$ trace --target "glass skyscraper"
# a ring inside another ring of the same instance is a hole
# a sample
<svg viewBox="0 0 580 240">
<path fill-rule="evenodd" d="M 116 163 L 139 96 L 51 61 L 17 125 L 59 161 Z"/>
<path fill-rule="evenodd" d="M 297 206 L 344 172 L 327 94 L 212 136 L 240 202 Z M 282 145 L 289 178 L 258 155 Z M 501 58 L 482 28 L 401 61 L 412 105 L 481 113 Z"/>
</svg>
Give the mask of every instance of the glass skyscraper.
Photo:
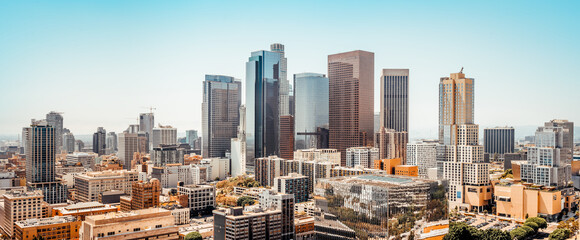
<svg viewBox="0 0 580 240">
<path fill-rule="evenodd" d="M 328 148 L 329 105 L 329 80 L 324 74 L 312 73 L 300 73 L 294 74 L 295 118 L 295 149 L 322 148 Z M 326 139 L 326 144 L 321 142 Z M 323 136 L 325 132 L 327 136 Z"/>
<path fill-rule="evenodd" d="M 206 75 L 205 80 L 203 84 L 204 88 L 202 109 L 203 143 L 202 153 L 204 158 L 225 157 L 225 153 L 230 150 L 232 138 L 236 138 L 237 134 L 237 128 L 239 124 L 239 108 L 241 104 L 241 81 L 236 81 L 233 77 L 217 75 Z"/>
<path fill-rule="evenodd" d="M 254 165 L 254 159 L 279 154 L 279 111 L 280 57 L 279 53 L 261 50 L 261 51 L 252 52 L 251 56 L 246 64 L 246 143 L 247 165 L 252 169 Z"/>
</svg>

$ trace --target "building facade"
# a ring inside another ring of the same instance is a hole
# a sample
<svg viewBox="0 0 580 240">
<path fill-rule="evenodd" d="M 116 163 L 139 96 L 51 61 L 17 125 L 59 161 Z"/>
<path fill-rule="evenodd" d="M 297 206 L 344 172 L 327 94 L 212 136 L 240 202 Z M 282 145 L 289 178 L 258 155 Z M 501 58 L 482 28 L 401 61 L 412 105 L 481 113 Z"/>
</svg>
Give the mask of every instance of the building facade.
<svg viewBox="0 0 580 240">
<path fill-rule="evenodd" d="M 497 154 L 502 155 L 506 153 L 513 153 L 515 145 L 515 131 L 513 127 L 497 127 L 493 128 L 484 128 L 484 153 L 490 154 L 490 158 Z"/>
<path fill-rule="evenodd" d="M 354 147 L 346 149 L 346 166 L 349 167 L 361 166 L 364 168 L 372 168 L 374 161 L 379 159 L 379 148 L 363 147 Z"/>
<path fill-rule="evenodd" d="M 280 116 L 280 147 L 279 145 L 280 153 L 280 157 L 287 159 L 292 159 L 294 151 L 294 117 L 291 115 Z"/>
<path fill-rule="evenodd" d="M 241 104 L 242 88 L 241 82 L 229 76 L 213 75 L 205 75 L 205 80 L 203 84 L 202 123 L 203 131 L 203 145 L 202 154 L 204 158 L 219 157 L 224 157 L 226 152 L 230 151 L 231 145 L 231 139 L 236 137 L 237 133 L 237 128 L 240 121 L 239 108 Z"/>
<path fill-rule="evenodd" d="M 10 237 L 15 237 L 15 222 L 31 219 L 43 218 L 42 209 L 42 205 L 44 196 L 41 190 L 32 191 L 12 190 L 5 193 L 2 197 L 4 206 L 0 209 L 3 210 L 0 221 L 3 232 Z"/>
<path fill-rule="evenodd" d="M 122 132 L 124 133 L 119 133 L 118 138 L 118 151 L 117 155 L 119 158 L 120 162 L 123 166 L 123 169 L 127 170 L 131 170 L 132 166 L 131 162 L 133 158 L 135 152 L 138 152 L 138 133 L 132 133 Z"/>
<path fill-rule="evenodd" d="M 106 151 L 106 131 L 103 127 L 99 127 L 95 133 L 93 135 L 93 152 L 98 154 L 99 156 L 102 155 L 106 154 L 105 149 Z"/>
<path fill-rule="evenodd" d="M 45 239 L 78 239 L 81 222 L 74 217 L 70 216 L 62 217 L 64 216 L 58 216 L 54 217 L 23 220 L 15 223 L 16 227 L 15 232 L 15 239 L 20 240 L 32 240 L 39 236 Z"/>
<path fill-rule="evenodd" d="M 329 100 L 329 147 L 337 150 L 342 153 L 342 160 L 341 165 L 346 167 L 346 148 L 372 145 L 374 127 L 374 53 L 358 50 L 356 51 L 334 54 L 328 56 Z"/>
<path fill-rule="evenodd" d="M 389 129 L 393 129 L 398 132 L 408 132 L 409 110 L 409 69 L 383 69 L 380 81 L 380 126 Z"/>
<path fill-rule="evenodd" d="M 312 73 L 300 73 L 294 75 L 294 86 L 295 132 L 295 150 L 314 148 L 328 148 L 329 108 L 329 80 L 324 74 Z"/>
<path fill-rule="evenodd" d="M 402 158 L 404 163 L 406 157 L 406 151 L 408 140 L 408 132 L 399 132 L 393 129 L 388 129 L 381 127 L 380 131 L 375 134 L 374 143 L 375 148 L 379 148 L 379 158 L 383 159 Z"/>
<path fill-rule="evenodd" d="M 190 217 L 192 218 L 197 216 L 200 214 L 208 214 L 212 212 L 216 206 L 216 202 L 215 200 L 216 194 L 216 190 L 215 186 L 209 185 L 195 185 L 194 184 L 190 185 L 178 186 L 178 194 L 187 196 L 187 206 L 190 210 Z"/>
<path fill-rule="evenodd" d="M 158 128 L 153 128 L 152 133 L 151 141 L 151 145 L 150 149 L 157 147 L 162 144 L 167 145 L 174 145 L 178 144 L 177 141 L 177 129 L 170 126 L 167 126 L 159 125 Z"/>
<path fill-rule="evenodd" d="M 251 212 L 244 212 L 243 208 L 239 207 L 233 208 L 213 210 L 214 218 L 214 239 L 217 240 L 243 239 L 266 240 L 280 240 L 282 231 L 281 226 L 282 218 L 282 214 L 280 210 L 267 210 L 257 209 Z"/>
<path fill-rule="evenodd" d="M 137 181 L 138 177 L 137 171 L 135 172 L 124 170 L 114 171 L 106 170 L 108 171 L 94 172 L 88 172 L 80 174 L 74 176 L 74 180 L 76 191 L 76 200 L 80 202 L 94 202 L 98 201 L 99 195 L 102 192 L 113 190 L 119 190 L 125 192 L 125 194 L 131 194 L 132 184 Z"/>
<path fill-rule="evenodd" d="M 418 166 L 418 175 L 421 177 L 427 177 L 427 170 L 430 168 L 437 168 L 437 143 L 421 142 L 416 143 L 411 143 L 407 144 L 407 150 L 406 164 Z"/>
<path fill-rule="evenodd" d="M 297 173 L 291 173 L 286 176 L 275 177 L 274 189 L 278 192 L 284 194 L 294 194 L 294 203 L 299 203 L 308 201 L 309 192 L 308 189 L 309 184 L 308 181 L 308 177 Z"/>
</svg>

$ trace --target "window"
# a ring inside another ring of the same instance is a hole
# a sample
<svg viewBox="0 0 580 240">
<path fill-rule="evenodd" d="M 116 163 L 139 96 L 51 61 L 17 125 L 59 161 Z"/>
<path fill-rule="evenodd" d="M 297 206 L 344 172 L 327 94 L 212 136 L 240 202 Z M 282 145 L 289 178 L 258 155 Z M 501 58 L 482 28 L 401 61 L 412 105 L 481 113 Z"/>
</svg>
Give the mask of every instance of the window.
<svg viewBox="0 0 580 240">
<path fill-rule="evenodd" d="M 140 231 L 140 228 L 134 228 L 133 231 L 135 232 Z"/>
<path fill-rule="evenodd" d="M 156 225 L 156 228 L 161 228 L 163 226 L 161 225 Z"/>
</svg>

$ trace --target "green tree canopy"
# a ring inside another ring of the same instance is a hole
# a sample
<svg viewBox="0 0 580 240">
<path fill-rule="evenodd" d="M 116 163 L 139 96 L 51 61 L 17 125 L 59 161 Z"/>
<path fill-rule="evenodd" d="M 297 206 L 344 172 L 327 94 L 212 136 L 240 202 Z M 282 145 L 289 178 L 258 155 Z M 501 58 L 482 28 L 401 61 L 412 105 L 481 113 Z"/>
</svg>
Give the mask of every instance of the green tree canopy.
<svg viewBox="0 0 580 240">
<path fill-rule="evenodd" d="M 186 240 L 202 240 L 202 237 L 200 233 L 198 232 L 190 232 L 192 233 L 188 233 L 184 238 Z"/>
<path fill-rule="evenodd" d="M 459 223 L 452 223 L 450 224 L 449 233 L 445 235 L 444 240 L 456 240 L 471 239 L 475 239 L 478 237 L 474 236 L 474 233 L 477 233 L 477 229 L 462 222 L 457 222 Z"/>
<path fill-rule="evenodd" d="M 243 206 L 241 207 L 248 205 L 253 205 L 255 201 L 255 200 L 247 196 L 244 196 L 237 199 L 237 206 Z"/>
<path fill-rule="evenodd" d="M 483 240 L 513 240 L 508 232 L 497 229 L 488 229 L 484 231 L 479 231 L 483 234 L 480 235 L 480 239 Z"/>
<path fill-rule="evenodd" d="M 564 240 L 570 237 L 571 231 L 567 229 L 556 229 L 556 230 L 552 232 L 549 236 L 549 239 L 552 240 Z"/>
<path fill-rule="evenodd" d="M 526 226 L 531 227 L 534 231 L 536 234 L 539 229 L 539 227 L 537 223 L 533 222 L 527 222 L 523 225 Z"/>
<path fill-rule="evenodd" d="M 544 218 L 538 217 L 530 217 L 532 218 L 527 218 L 525 222 L 527 223 L 529 222 L 533 222 L 537 224 L 540 229 L 545 229 L 547 226 L 547 222 Z"/>
</svg>

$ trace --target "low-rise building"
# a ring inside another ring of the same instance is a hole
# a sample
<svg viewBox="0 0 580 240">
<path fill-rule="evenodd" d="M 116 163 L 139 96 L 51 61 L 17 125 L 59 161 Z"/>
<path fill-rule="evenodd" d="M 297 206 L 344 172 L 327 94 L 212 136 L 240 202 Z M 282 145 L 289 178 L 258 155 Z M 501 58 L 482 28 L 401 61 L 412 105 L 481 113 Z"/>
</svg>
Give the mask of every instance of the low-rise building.
<svg viewBox="0 0 580 240">
<path fill-rule="evenodd" d="M 294 220 L 296 240 L 314 240 L 315 238 L 315 229 L 314 225 L 315 219 L 313 216 L 308 216 L 304 214 L 302 215 L 297 215 Z"/>
<path fill-rule="evenodd" d="M 251 212 L 244 212 L 242 207 L 236 207 L 234 208 L 214 210 L 214 240 L 239 239 L 243 239 L 264 240 L 268 239 L 277 240 L 281 239 L 281 234 L 282 214 L 280 210 L 262 210 L 260 207 Z"/>
<path fill-rule="evenodd" d="M 150 208 L 128 212 L 121 212 L 104 214 L 100 215 L 88 216 L 82 224 L 80 232 L 80 239 L 84 240 L 101 239 L 119 240 L 126 239 L 154 239 L 175 240 L 179 239 L 178 228 L 175 224 L 175 220 L 170 211 L 159 208 Z"/>
<path fill-rule="evenodd" d="M 12 190 L 7 192 L 2 196 L 3 202 L 3 206 L 0 210 L 0 221 L 3 232 L 10 237 L 15 237 L 14 232 L 16 227 L 14 224 L 19 221 L 30 219 L 43 218 L 42 207 L 44 196 L 41 190 L 30 191 L 16 190 Z"/>
<path fill-rule="evenodd" d="M 317 216 L 316 215 L 314 224 L 315 232 L 315 239 L 334 239 L 355 240 L 357 239 L 355 231 L 339 221 L 336 216 L 329 214 L 322 214 Z"/>
<path fill-rule="evenodd" d="M 74 176 L 76 192 L 76 200 L 82 202 L 91 202 L 98 201 L 99 195 L 100 193 L 112 190 L 120 190 L 127 194 L 131 194 L 132 184 L 137 181 L 138 177 L 137 172 L 124 170 L 113 171 L 107 170 L 108 171 L 96 172 L 88 172 Z"/>
<path fill-rule="evenodd" d="M 71 216 L 76 217 L 82 221 L 88 216 L 103 214 L 119 211 L 118 207 L 110 205 L 97 202 L 84 202 L 80 203 L 74 204 L 67 206 L 61 207 L 57 207 L 52 209 L 52 216 Z"/>
<path fill-rule="evenodd" d="M 399 165 L 395 167 L 395 175 L 404 176 L 414 177 L 418 177 L 418 166 L 410 165 Z"/>
<path fill-rule="evenodd" d="M 294 203 L 298 203 L 307 201 L 309 196 L 308 187 L 309 186 L 308 181 L 308 177 L 300 174 L 295 173 L 291 173 L 287 176 L 284 176 L 275 178 L 275 182 L 274 189 L 279 192 L 285 194 L 293 194 L 295 199 Z"/>
<path fill-rule="evenodd" d="M 201 214 L 210 214 L 216 205 L 215 196 L 216 198 L 216 191 L 215 186 L 209 185 L 187 185 L 183 186 L 178 186 L 178 195 L 185 195 L 187 200 L 187 204 L 180 204 L 183 206 L 187 206 L 190 210 L 190 217 L 192 218 Z"/>
<path fill-rule="evenodd" d="M 70 216 L 57 216 L 55 217 L 23 220 L 15 223 L 15 239 L 20 240 L 32 240 L 38 237 L 42 237 L 42 239 L 78 239 L 81 222 L 74 217 Z"/>
</svg>

